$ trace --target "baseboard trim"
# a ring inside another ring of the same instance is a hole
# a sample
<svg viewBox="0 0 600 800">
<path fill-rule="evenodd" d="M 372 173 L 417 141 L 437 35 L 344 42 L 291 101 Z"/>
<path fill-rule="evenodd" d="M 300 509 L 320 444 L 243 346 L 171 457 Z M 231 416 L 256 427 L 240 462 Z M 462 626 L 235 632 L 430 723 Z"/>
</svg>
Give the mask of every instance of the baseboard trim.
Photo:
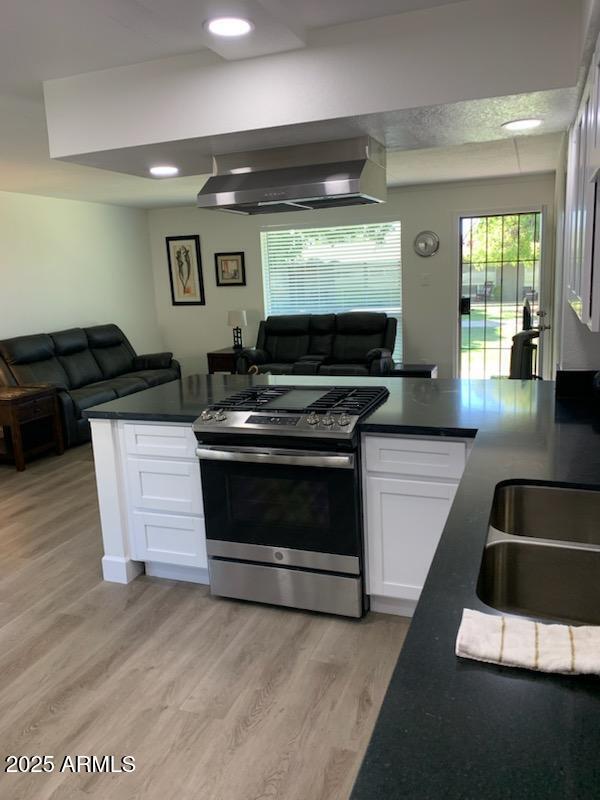
<svg viewBox="0 0 600 800">
<path fill-rule="evenodd" d="M 191 567 L 153 562 L 145 562 L 145 571 L 148 576 L 195 583 L 209 585 L 209 574 L 207 568 Z"/>
<path fill-rule="evenodd" d="M 144 566 L 142 562 L 136 561 L 122 557 L 112 556 L 104 556 L 102 559 L 102 570 L 104 581 L 126 584 L 132 581 L 144 572 Z"/>
<path fill-rule="evenodd" d="M 410 600 L 370 595 L 370 610 L 376 612 L 402 616 L 407 617 L 412 617 L 417 604 L 417 600 Z"/>
</svg>

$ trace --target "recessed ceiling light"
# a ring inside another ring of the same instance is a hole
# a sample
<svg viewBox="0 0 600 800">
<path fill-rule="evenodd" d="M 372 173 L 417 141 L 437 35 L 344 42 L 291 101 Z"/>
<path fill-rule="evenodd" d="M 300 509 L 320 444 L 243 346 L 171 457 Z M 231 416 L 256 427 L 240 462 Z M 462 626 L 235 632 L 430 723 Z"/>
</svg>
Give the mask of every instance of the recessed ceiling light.
<svg viewBox="0 0 600 800">
<path fill-rule="evenodd" d="M 160 177 L 166 177 L 173 176 L 178 174 L 179 170 L 176 166 L 170 165 L 157 165 L 150 168 L 150 172 L 153 176 Z"/>
<path fill-rule="evenodd" d="M 244 18 L 234 17 L 219 17 L 208 20 L 205 24 L 205 26 L 209 32 L 215 35 L 226 37 L 236 37 L 248 34 L 254 27 L 250 21 Z"/>
<path fill-rule="evenodd" d="M 542 123 L 542 119 L 532 118 L 527 119 L 519 119 L 507 122 L 502 125 L 502 127 L 512 131 L 520 131 L 527 130 L 539 127 Z"/>
</svg>

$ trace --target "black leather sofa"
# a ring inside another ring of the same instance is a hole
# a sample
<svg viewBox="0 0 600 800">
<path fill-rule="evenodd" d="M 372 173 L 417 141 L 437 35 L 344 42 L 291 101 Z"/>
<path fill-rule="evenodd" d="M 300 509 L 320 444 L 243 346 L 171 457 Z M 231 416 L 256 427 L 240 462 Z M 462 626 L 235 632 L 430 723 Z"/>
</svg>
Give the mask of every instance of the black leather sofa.
<svg viewBox="0 0 600 800">
<path fill-rule="evenodd" d="M 11 386 L 20 385 L 51 384 L 57 388 L 63 421 L 66 446 L 72 446 L 90 440 L 89 422 L 82 418 L 82 411 L 92 406 L 178 379 L 180 375 L 179 363 L 172 358 L 172 353 L 159 353 L 138 356 L 118 325 L 108 324 L 83 329 L 78 328 L 47 334 L 28 335 L 0 341 L 0 384 Z"/>
<path fill-rule="evenodd" d="M 260 323 L 256 347 L 242 350 L 237 360 L 237 372 L 246 373 L 254 366 L 258 371 L 280 374 L 347 376 L 377 376 L 387 374 L 395 366 L 392 356 L 396 336 L 397 320 L 383 313 L 369 312 L 349 312 L 338 314 L 286 315 L 269 317 Z"/>
</svg>

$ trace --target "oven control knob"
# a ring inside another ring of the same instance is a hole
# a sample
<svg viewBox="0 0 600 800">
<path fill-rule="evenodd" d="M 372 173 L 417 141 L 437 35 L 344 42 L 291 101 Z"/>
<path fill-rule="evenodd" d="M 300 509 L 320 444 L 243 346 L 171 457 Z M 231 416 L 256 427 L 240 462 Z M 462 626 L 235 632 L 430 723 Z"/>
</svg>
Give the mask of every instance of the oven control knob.
<svg viewBox="0 0 600 800">
<path fill-rule="evenodd" d="M 323 416 L 321 420 L 322 424 L 328 427 L 332 426 L 335 422 L 335 418 L 330 414 L 328 413 Z"/>
<path fill-rule="evenodd" d="M 212 419 L 213 419 L 213 414 L 210 410 L 206 409 L 204 410 L 203 410 L 200 416 L 200 419 L 204 421 L 208 421 Z"/>
<path fill-rule="evenodd" d="M 219 422 L 223 422 L 228 418 L 222 409 L 218 409 L 220 410 L 217 410 L 214 417 L 215 421 Z"/>
<path fill-rule="evenodd" d="M 342 427 L 349 425 L 351 421 L 350 417 L 347 414 L 343 413 L 342 414 L 338 416 L 337 421 L 338 425 Z"/>
<path fill-rule="evenodd" d="M 313 426 L 318 424 L 320 420 L 319 416 L 313 411 L 306 417 L 306 421 L 309 425 Z"/>
</svg>

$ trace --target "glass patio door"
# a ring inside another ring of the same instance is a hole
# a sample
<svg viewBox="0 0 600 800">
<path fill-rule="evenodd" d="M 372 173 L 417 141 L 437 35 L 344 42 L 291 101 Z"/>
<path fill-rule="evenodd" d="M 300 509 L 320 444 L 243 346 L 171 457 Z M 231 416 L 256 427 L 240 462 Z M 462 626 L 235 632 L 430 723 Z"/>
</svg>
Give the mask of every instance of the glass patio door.
<svg viewBox="0 0 600 800">
<path fill-rule="evenodd" d="M 540 310 L 541 270 L 542 215 L 540 211 L 520 213 L 462 217 L 460 221 L 461 249 L 460 378 L 492 378 L 509 376 L 512 337 L 522 329 L 523 307 L 527 299 L 533 316 Z M 542 369 L 538 355 L 537 374 Z"/>
</svg>

